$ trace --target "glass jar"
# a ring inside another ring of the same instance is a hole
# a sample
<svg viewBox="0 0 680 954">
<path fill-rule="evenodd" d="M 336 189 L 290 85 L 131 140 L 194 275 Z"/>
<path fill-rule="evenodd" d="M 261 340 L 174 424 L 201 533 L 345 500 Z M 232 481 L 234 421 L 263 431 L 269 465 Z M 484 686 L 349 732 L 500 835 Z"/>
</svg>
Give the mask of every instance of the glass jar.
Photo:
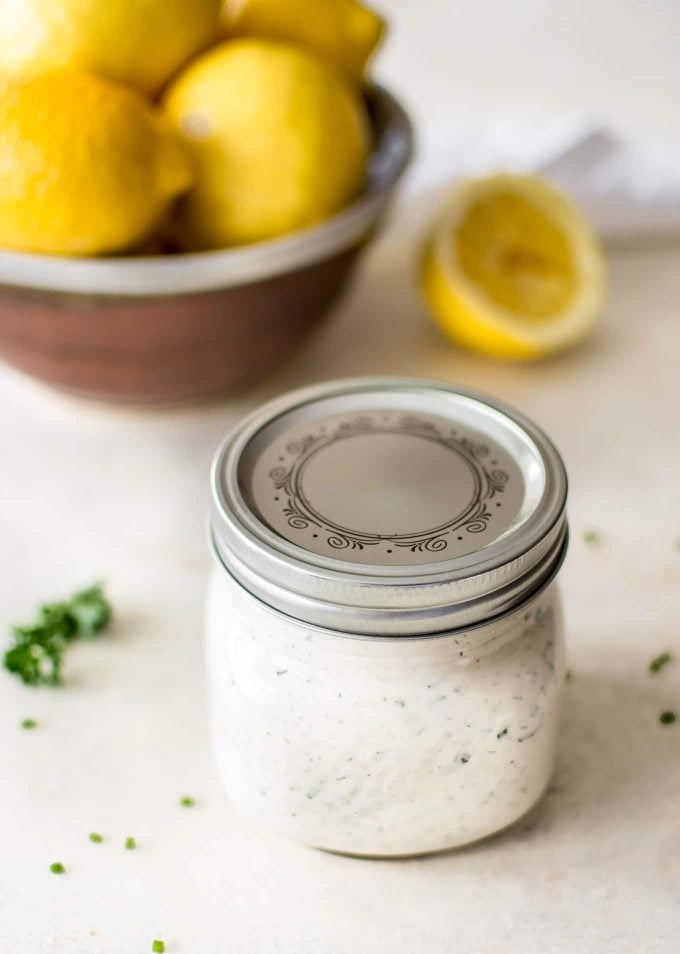
<svg viewBox="0 0 680 954">
<path fill-rule="evenodd" d="M 415 855 L 460 846 L 504 828 L 526 813 L 544 793 L 553 768 L 564 664 L 561 610 L 555 579 L 567 547 L 565 471 L 554 447 L 532 423 L 497 403 L 430 382 L 378 378 L 333 383 L 289 395 L 248 418 L 223 444 L 213 465 L 211 541 L 216 561 L 208 596 L 206 623 L 215 757 L 229 797 L 238 809 L 290 838 L 325 849 L 365 856 Z"/>
</svg>

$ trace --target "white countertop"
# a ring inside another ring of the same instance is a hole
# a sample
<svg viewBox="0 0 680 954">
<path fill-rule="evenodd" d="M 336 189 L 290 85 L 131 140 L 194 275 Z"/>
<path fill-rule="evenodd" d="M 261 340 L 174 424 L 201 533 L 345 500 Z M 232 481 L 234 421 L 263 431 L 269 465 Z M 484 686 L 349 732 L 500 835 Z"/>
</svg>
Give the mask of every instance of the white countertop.
<svg viewBox="0 0 680 954">
<path fill-rule="evenodd" d="M 196 408 L 153 411 L 116 410 L 61 396 L 6 369 L 0 370 L 0 632 L 31 615 L 35 604 L 104 578 L 119 616 L 111 634 L 69 652 L 64 689 L 30 690 L 0 673 L 0 951 L 4 954 L 143 954 L 161 937 L 169 954 L 669 954 L 680 945 L 680 725 L 661 726 L 659 712 L 680 706 L 680 632 L 678 625 L 680 506 L 677 408 L 680 397 L 680 246 L 621 250 L 610 255 L 611 294 L 598 334 L 578 351 L 534 367 L 499 365 L 455 350 L 427 322 L 412 279 L 417 212 L 406 203 L 367 257 L 351 293 L 309 344 L 282 370 L 238 398 Z M 360 862 L 301 848 L 252 828 L 236 818 L 220 792 L 207 747 L 200 608 L 208 560 L 204 539 L 208 463 L 219 439 L 240 414 L 284 389 L 339 375 L 397 373 L 435 377 L 494 394 L 536 418 L 562 448 L 571 477 L 572 550 L 563 574 L 573 681 L 568 685 L 559 766 L 553 790 L 530 818 L 508 833 L 465 851 L 409 862 Z M 509 114 L 536 120 L 585 106 L 632 131 L 680 138 L 677 98 L 680 8 L 631 0 L 584 5 L 549 1 L 409 4 L 392 0 L 395 34 L 381 71 L 387 82 L 404 91 L 427 131 L 459 114 L 481 122 Z M 669 648 L 679 659 L 656 677 L 646 671 L 650 658 Z M 580 534 L 586 526 L 602 533 L 599 545 L 585 545 Z M 60 878 L 47 869 L 57 859 L 68 868 Z M 18 726 L 29 715 L 40 723 L 29 733 Z M 193 809 L 178 806 L 183 793 L 197 798 Z M 127 834 L 137 837 L 136 852 L 121 847 Z M 87 841 L 90 830 L 106 836 L 101 846 Z M 427 154 L 415 174 L 427 178 Z"/>
</svg>

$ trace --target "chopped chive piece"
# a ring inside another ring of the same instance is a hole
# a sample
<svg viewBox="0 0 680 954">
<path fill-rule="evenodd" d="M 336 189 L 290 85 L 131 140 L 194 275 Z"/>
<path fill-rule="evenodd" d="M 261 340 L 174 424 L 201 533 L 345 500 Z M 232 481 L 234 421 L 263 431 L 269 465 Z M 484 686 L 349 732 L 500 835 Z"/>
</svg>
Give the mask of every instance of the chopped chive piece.
<svg viewBox="0 0 680 954">
<path fill-rule="evenodd" d="M 195 804 L 195 799 L 190 796 L 183 796 L 180 800 L 180 804 L 184 807 L 193 807 Z"/>
<path fill-rule="evenodd" d="M 165 944 L 163 940 L 154 939 L 152 946 L 152 950 L 153 954 L 164 954 L 165 950 Z"/>
<path fill-rule="evenodd" d="M 31 718 L 24 718 L 21 723 L 21 727 L 28 730 L 36 728 L 38 725 L 37 721 Z"/>
<path fill-rule="evenodd" d="M 597 530 L 592 529 L 588 529 L 583 532 L 582 538 L 584 542 L 590 544 L 595 544 L 600 542 L 600 535 Z"/>
<path fill-rule="evenodd" d="M 571 670 L 567 670 L 565 674 L 565 680 L 566 682 L 570 682 L 573 678 L 573 674 Z"/>
<path fill-rule="evenodd" d="M 672 660 L 671 654 L 667 652 L 664 652 L 651 661 L 649 665 L 649 671 L 652 673 L 657 673 Z"/>
<path fill-rule="evenodd" d="M 55 862 L 50 865 L 50 871 L 55 874 L 62 874 L 66 871 L 64 865 L 60 862 Z"/>
<path fill-rule="evenodd" d="M 103 842 L 103 837 L 100 833 L 93 832 L 89 834 L 89 840 L 94 843 L 98 844 Z"/>
<path fill-rule="evenodd" d="M 136 850 L 136 841 L 134 837 L 128 836 L 125 841 L 124 846 L 127 850 Z"/>
<path fill-rule="evenodd" d="M 659 716 L 659 720 L 661 724 L 668 725 L 674 723 L 676 719 L 676 714 L 672 711 L 665 711 Z"/>
</svg>

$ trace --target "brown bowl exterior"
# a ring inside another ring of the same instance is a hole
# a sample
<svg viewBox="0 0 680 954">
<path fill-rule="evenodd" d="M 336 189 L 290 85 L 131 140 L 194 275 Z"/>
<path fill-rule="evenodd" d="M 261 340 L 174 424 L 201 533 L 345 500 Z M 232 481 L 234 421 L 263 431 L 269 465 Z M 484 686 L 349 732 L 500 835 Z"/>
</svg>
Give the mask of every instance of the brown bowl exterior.
<svg viewBox="0 0 680 954">
<path fill-rule="evenodd" d="M 6 362 L 44 381 L 80 395 L 115 402 L 146 403 L 181 401 L 235 389 L 260 375 L 291 353 L 325 314 L 345 284 L 361 247 L 357 245 L 341 254 L 290 273 L 236 287 L 171 296 L 112 296 L 62 293 L 5 286 L 0 287 L 0 354 Z"/>
<path fill-rule="evenodd" d="M 406 113 L 387 91 L 375 85 L 366 90 L 366 102 L 373 128 L 374 144 L 365 194 L 338 215 L 312 229 L 268 243 L 212 253 L 95 260 L 56 259 L 0 251 L 0 358 L 47 383 L 86 396 L 115 402 L 150 403 L 182 401 L 236 389 L 285 359 L 327 312 L 343 288 L 360 253 L 378 226 L 412 152 L 412 130 Z"/>
</svg>

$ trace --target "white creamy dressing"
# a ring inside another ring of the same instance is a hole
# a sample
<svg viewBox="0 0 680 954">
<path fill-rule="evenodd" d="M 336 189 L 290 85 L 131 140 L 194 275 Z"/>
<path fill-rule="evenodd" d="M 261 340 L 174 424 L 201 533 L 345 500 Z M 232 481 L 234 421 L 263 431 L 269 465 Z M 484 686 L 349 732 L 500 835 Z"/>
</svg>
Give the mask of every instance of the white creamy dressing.
<svg viewBox="0 0 680 954">
<path fill-rule="evenodd" d="M 306 625 L 264 606 L 218 568 L 214 571 L 207 603 L 208 669 L 212 687 L 214 746 L 219 772 L 235 807 L 294 840 L 322 848 L 360 855 L 406 855 L 440 850 L 468 843 L 506 827 L 529 810 L 545 790 L 553 768 L 560 696 L 565 674 L 559 597 L 554 583 L 506 619 L 460 633 L 422 638 L 355 638 Z"/>
</svg>

